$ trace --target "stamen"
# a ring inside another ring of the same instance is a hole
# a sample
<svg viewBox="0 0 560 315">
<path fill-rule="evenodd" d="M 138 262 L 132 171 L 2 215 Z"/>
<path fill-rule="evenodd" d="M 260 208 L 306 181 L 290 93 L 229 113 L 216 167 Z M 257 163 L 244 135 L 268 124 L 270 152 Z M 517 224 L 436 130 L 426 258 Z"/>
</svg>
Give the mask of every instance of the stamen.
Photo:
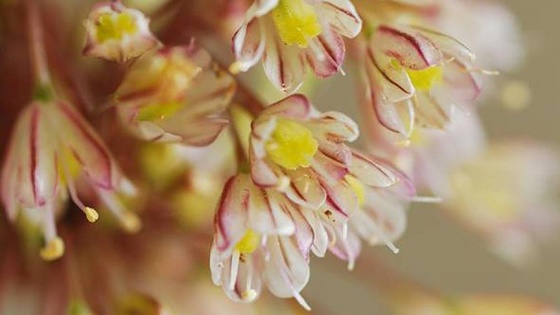
<svg viewBox="0 0 560 315">
<path fill-rule="evenodd" d="M 48 204 L 39 209 L 43 211 L 43 230 L 45 242 L 45 246 L 40 250 L 40 255 L 43 259 L 47 261 L 51 261 L 60 258 L 64 253 L 64 243 L 62 239 L 57 235 L 55 222 L 55 218 L 51 204 Z"/>
<path fill-rule="evenodd" d="M 108 208 L 117 218 L 120 222 L 122 226 L 127 232 L 131 233 L 135 233 L 141 229 L 141 221 L 138 216 L 134 213 L 124 208 L 120 201 L 116 197 L 113 193 L 104 191 L 100 189 L 95 190 Z"/>
<path fill-rule="evenodd" d="M 385 244 L 394 254 L 399 254 L 400 250 L 387 236 L 378 226 L 372 219 L 370 222 L 369 222 L 373 230 L 373 231 L 376 235 L 372 236 L 369 240 L 370 245 L 373 245 L 379 240 Z"/>
<path fill-rule="evenodd" d="M 240 62 L 236 61 L 237 62 L 233 62 L 229 67 L 229 71 L 230 73 L 235 75 L 241 73 L 239 72 L 243 72 L 247 71 L 246 67 Z"/>
<path fill-rule="evenodd" d="M 425 203 L 431 203 L 438 204 L 443 202 L 443 200 L 441 197 L 433 196 L 416 196 L 412 198 L 412 202 Z"/>
<path fill-rule="evenodd" d="M 141 221 L 137 215 L 129 211 L 127 211 L 122 214 L 121 221 L 121 223 L 123 227 L 126 231 L 130 233 L 134 233 L 138 232 L 141 228 Z"/>
<path fill-rule="evenodd" d="M 70 194 L 72 201 L 85 213 L 86 217 L 89 222 L 93 223 L 97 221 L 99 217 L 99 215 L 96 210 L 90 207 L 85 206 L 79 197 L 77 193 L 73 179 L 67 165 L 71 163 L 63 163 L 62 167 L 64 175 L 66 181 L 66 185 Z"/>
<path fill-rule="evenodd" d="M 40 255 L 43 259 L 47 261 L 51 261 L 55 260 L 59 258 L 64 254 L 65 248 L 63 240 L 59 237 L 57 235 L 56 237 L 48 241 L 47 242 L 45 246 L 40 250 Z"/>
<path fill-rule="evenodd" d="M 247 289 L 241 293 L 241 297 L 243 301 L 252 301 L 256 298 L 257 294 L 257 291 L 252 289 Z"/>
<path fill-rule="evenodd" d="M 233 291 L 235 287 L 235 284 L 237 279 L 239 264 L 240 255 L 241 253 L 239 251 L 235 250 L 232 255 L 230 269 L 230 281 L 228 287 L 229 290 Z"/>
</svg>

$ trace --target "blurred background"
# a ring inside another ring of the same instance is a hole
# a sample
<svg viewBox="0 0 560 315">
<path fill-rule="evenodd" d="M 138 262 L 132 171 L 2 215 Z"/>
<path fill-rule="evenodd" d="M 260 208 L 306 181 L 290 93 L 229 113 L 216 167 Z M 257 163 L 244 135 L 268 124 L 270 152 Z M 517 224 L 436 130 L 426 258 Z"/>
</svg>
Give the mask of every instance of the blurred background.
<svg viewBox="0 0 560 315">
<path fill-rule="evenodd" d="M 480 240 L 449 219 L 437 206 L 415 204 L 409 211 L 408 228 L 403 238 L 398 242 L 401 252 L 396 256 L 384 247 L 364 248 L 367 253 L 378 256 L 391 266 L 430 288 L 450 294 L 465 294 L 479 292 L 496 292 L 531 295 L 548 300 L 560 306 L 560 234 L 547 246 L 541 248 L 541 257 L 533 264 L 523 269 L 515 268 L 488 251 Z M 526 107 L 513 110 L 504 105 L 499 92 L 486 98 L 481 110 L 481 116 L 491 141 L 512 137 L 543 141 L 560 148 L 560 81 L 557 77 L 560 72 L 560 63 L 558 59 L 560 44 L 560 37 L 557 32 L 560 28 L 560 0 L 527 1 L 523 0 L 502 1 L 516 15 L 527 50 L 525 62 L 514 72 L 501 75 L 506 87 L 508 82 L 529 88 L 530 95 L 524 92 L 518 98 L 531 97 Z M 303 293 L 311 302 L 331 314 L 390 314 L 365 274 L 371 273 L 372 265 L 366 265 L 364 258 L 358 259 L 355 270 L 350 275 L 345 270 L 345 264 L 332 258 L 313 261 L 311 282 Z M 348 93 L 326 93 L 334 87 L 351 90 L 352 81 L 338 76 L 317 91 L 318 99 L 316 103 L 323 103 L 327 100 L 332 104 L 348 102 Z"/>
</svg>

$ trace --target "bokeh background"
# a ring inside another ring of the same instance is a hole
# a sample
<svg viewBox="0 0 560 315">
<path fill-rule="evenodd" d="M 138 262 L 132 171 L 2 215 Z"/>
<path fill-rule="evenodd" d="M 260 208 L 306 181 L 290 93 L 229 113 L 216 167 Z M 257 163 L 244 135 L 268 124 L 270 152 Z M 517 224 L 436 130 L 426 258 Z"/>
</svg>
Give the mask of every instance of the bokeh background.
<svg viewBox="0 0 560 315">
<path fill-rule="evenodd" d="M 409 212 L 409 227 L 403 238 L 398 242 L 401 252 L 396 256 L 384 247 L 364 248 L 367 252 L 380 257 L 390 266 L 431 288 L 453 294 L 484 292 L 499 292 L 531 295 L 545 299 L 560 306 L 560 234 L 547 246 L 542 247 L 541 254 L 537 262 L 521 270 L 509 265 L 486 249 L 481 241 L 448 218 L 437 206 L 415 204 Z M 501 74 L 503 82 L 518 82 L 530 89 L 530 101 L 526 108 L 515 110 L 508 109 L 501 100 L 499 91 L 487 97 L 481 109 L 481 116 L 491 140 L 518 137 L 546 142 L 560 149 L 560 63 L 559 59 L 560 39 L 560 17 L 560 0 L 504 0 L 504 4 L 516 15 L 527 51 L 524 64 L 514 72 Z M 313 261 L 311 282 L 303 294 L 313 304 L 333 315 L 390 314 L 369 278 L 364 276 L 371 272 L 371 266 L 359 258 L 355 269 L 350 275 L 345 269 L 345 264 L 331 259 Z M 353 101 L 347 98 L 351 93 L 340 93 L 341 90 L 352 91 L 352 83 L 348 78 L 338 77 L 325 84 L 317 93 L 317 103 L 346 104 Z"/>
</svg>

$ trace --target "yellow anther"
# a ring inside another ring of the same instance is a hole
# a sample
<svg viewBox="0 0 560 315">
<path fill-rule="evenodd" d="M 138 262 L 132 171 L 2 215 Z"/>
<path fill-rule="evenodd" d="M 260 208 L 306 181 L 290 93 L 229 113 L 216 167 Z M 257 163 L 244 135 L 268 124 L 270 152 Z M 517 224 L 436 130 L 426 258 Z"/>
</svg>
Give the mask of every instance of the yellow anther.
<svg viewBox="0 0 560 315">
<path fill-rule="evenodd" d="M 422 70 L 414 70 L 406 68 L 406 71 L 413 85 L 417 90 L 422 91 L 427 91 L 431 89 L 434 85 L 442 81 L 443 74 L 443 70 L 442 66 L 436 66 L 432 66 Z"/>
<path fill-rule="evenodd" d="M 139 231 L 141 227 L 141 222 L 138 216 L 135 214 L 131 212 L 124 212 L 121 218 L 121 224 L 126 231 L 130 233 L 135 233 Z"/>
<path fill-rule="evenodd" d="M 278 4 L 272 12 L 272 16 L 278 32 L 278 34 L 283 42 L 288 45 L 295 44 L 301 47 L 307 47 L 309 40 L 317 36 L 321 33 L 321 26 L 314 8 L 304 0 L 279 0 Z"/>
<path fill-rule="evenodd" d="M 235 250 L 236 250 L 242 254 L 250 254 L 254 252 L 259 246 L 261 241 L 261 239 L 260 235 L 251 230 L 247 230 L 247 231 L 243 237 L 235 246 Z"/>
<path fill-rule="evenodd" d="M 358 202 L 360 206 L 364 204 L 365 200 L 365 189 L 363 183 L 353 176 L 350 175 L 346 175 L 345 178 L 346 181 L 354 192 L 358 200 Z"/>
<path fill-rule="evenodd" d="M 248 289 L 250 290 L 246 290 L 241 293 L 241 297 L 243 301 L 253 301 L 256 297 L 258 292 L 252 289 Z"/>
<path fill-rule="evenodd" d="M 89 207 L 85 207 L 84 210 L 83 210 L 86 215 L 87 220 L 92 223 L 96 222 L 98 220 L 99 216 L 98 212 L 94 209 Z"/>
<path fill-rule="evenodd" d="M 97 38 L 100 43 L 113 39 L 116 40 L 120 40 L 126 35 L 130 35 L 136 33 L 138 29 L 133 16 L 127 13 L 107 13 L 100 16 L 98 20 L 97 29 Z"/>
<path fill-rule="evenodd" d="M 59 237 L 58 236 L 47 242 L 45 246 L 40 250 L 40 255 L 43 259 L 47 261 L 51 261 L 55 260 L 59 258 L 64 254 L 65 248 L 63 240 Z"/>
<path fill-rule="evenodd" d="M 234 74 L 238 74 L 243 71 L 244 71 L 242 64 L 239 62 L 233 62 L 229 67 L 229 71 L 230 73 L 236 75 Z"/>
<path fill-rule="evenodd" d="M 283 118 L 279 118 L 275 129 L 270 140 L 266 144 L 266 150 L 269 157 L 277 164 L 287 169 L 293 170 L 299 167 L 308 167 L 318 149 L 318 144 L 313 135 L 308 129 L 301 124 L 292 120 Z"/>
</svg>

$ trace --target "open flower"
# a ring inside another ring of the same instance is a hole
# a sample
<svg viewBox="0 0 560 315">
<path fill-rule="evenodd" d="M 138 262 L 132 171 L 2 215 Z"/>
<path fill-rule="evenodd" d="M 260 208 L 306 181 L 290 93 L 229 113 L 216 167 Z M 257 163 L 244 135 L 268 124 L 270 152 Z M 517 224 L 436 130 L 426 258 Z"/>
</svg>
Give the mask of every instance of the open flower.
<svg viewBox="0 0 560 315">
<path fill-rule="evenodd" d="M 416 126 L 433 129 L 443 129 L 448 125 L 454 108 L 468 109 L 481 90 L 480 83 L 474 74 L 472 63 L 474 59 L 474 54 L 462 44 L 453 38 L 443 34 L 423 28 L 388 24 L 381 24 L 375 29 L 366 49 L 365 64 L 368 81 L 370 98 L 377 119 L 384 127 L 409 139 Z"/>
<path fill-rule="evenodd" d="M 339 71 L 345 55 L 345 46 L 341 35 L 347 37 L 355 37 L 361 30 L 362 23 L 350 0 L 322 0 L 318 1 L 302 0 L 257 0 L 248 10 L 245 23 L 238 29 L 233 38 L 233 47 L 237 60 L 231 67 L 233 72 L 246 71 L 262 59 L 265 72 L 268 77 L 275 87 L 286 92 L 296 91 L 304 79 L 307 65 L 311 67 L 316 75 L 322 77 L 327 77 Z"/>
<path fill-rule="evenodd" d="M 264 285 L 277 297 L 295 297 L 302 306 L 310 308 L 299 294 L 309 280 L 309 252 L 313 238 L 311 228 L 294 204 L 277 191 L 259 188 L 253 184 L 249 175 L 240 174 L 233 177 L 226 183 L 215 219 L 215 232 L 210 261 L 213 282 L 221 287 L 231 299 L 243 302 L 252 302 L 257 298 Z"/>
<path fill-rule="evenodd" d="M 56 99 L 52 101 L 34 101 L 24 108 L 15 125 L 2 170 L 2 200 L 10 219 L 15 220 L 19 212 L 42 225 L 45 243 L 40 255 L 48 261 L 60 257 L 64 251 L 63 241 L 57 236 L 55 218 L 55 214 L 68 191 L 72 200 L 83 211 L 90 222 L 97 221 L 98 213 L 92 208 L 83 204 L 78 195 L 75 183 L 78 175 L 82 175 L 104 203 L 121 221 L 127 229 L 136 230 L 139 225 L 138 219 L 120 204 L 117 192 L 133 192 L 133 187 L 121 174 L 115 162 L 101 139 L 78 112 L 67 102 Z"/>
<path fill-rule="evenodd" d="M 141 55 L 151 48 L 158 44 L 158 42 L 149 29 L 149 20 L 141 11 L 125 7 L 120 0 L 110 0 L 112 1 L 102 2 L 95 5 L 84 23 L 86 30 L 86 42 L 83 50 L 83 54 L 120 62 L 123 62 Z"/>
<path fill-rule="evenodd" d="M 145 55 L 134 63 L 116 92 L 117 110 L 122 120 L 127 127 L 142 139 L 153 141 L 180 141 L 189 145 L 198 146 L 206 145 L 214 141 L 228 122 L 222 115 L 230 101 L 235 89 L 235 83 L 230 76 L 215 66 L 207 52 L 193 45 L 185 46 L 166 47 Z"/>
<path fill-rule="evenodd" d="M 292 95 L 266 108 L 252 123 L 249 152 L 252 178 L 255 184 L 262 187 L 273 188 L 284 193 L 293 202 L 314 209 L 321 208 L 324 215 L 331 222 L 344 223 L 350 215 L 358 209 L 358 199 L 348 179 L 350 175 L 367 187 L 390 187 L 399 181 L 391 166 L 363 155 L 350 149 L 344 142 L 354 141 L 358 135 L 357 125 L 348 117 L 338 112 L 318 113 L 304 95 Z"/>
</svg>

